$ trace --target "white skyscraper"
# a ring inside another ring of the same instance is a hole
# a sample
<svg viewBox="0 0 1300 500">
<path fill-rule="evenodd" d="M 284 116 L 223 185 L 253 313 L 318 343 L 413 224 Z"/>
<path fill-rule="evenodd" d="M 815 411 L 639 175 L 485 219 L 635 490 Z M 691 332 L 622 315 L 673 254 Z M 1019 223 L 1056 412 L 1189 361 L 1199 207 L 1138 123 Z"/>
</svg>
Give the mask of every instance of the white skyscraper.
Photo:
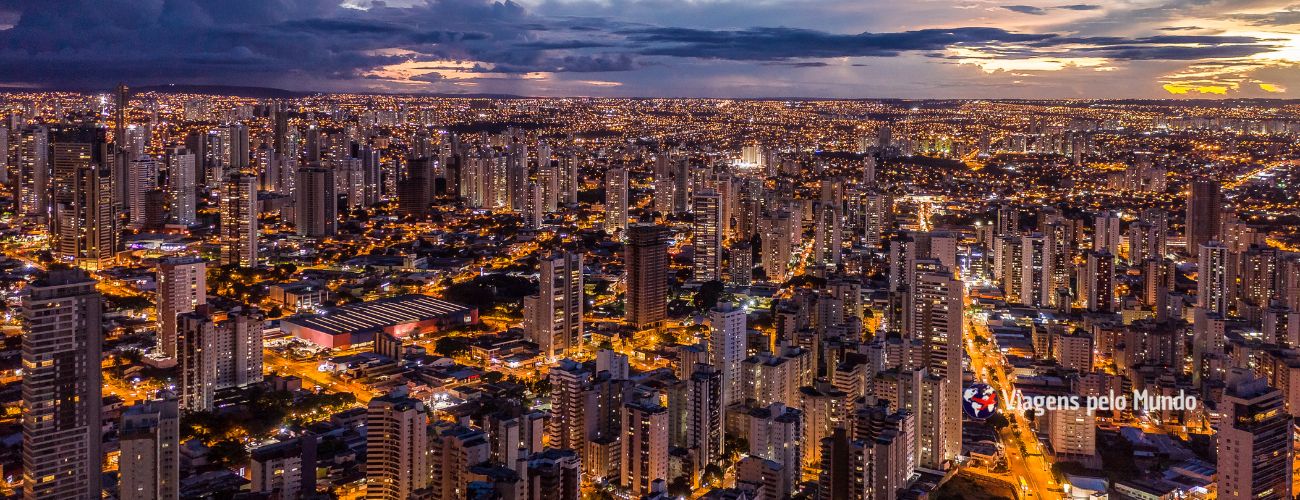
<svg viewBox="0 0 1300 500">
<path fill-rule="evenodd" d="M 1049 439 L 1053 450 L 1060 455 L 1090 457 L 1096 453 L 1096 417 L 1094 413 L 1085 408 L 1079 409 L 1058 409 L 1049 411 Z"/>
<path fill-rule="evenodd" d="M 127 177 L 128 183 L 126 190 L 127 199 L 126 201 L 130 216 L 130 225 L 135 228 L 143 227 L 146 213 L 146 200 L 145 193 L 156 188 L 159 168 L 158 162 L 154 159 L 147 156 L 142 156 L 128 162 L 129 170 Z"/>
<path fill-rule="evenodd" d="M 217 324 L 215 345 L 216 355 L 215 389 L 241 387 L 261 382 L 263 378 L 263 344 L 264 316 L 258 308 L 244 306 L 235 308 L 226 312 L 224 321 Z"/>
<path fill-rule="evenodd" d="M 197 223 L 196 208 L 196 185 L 197 175 L 195 154 L 184 148 L 177 147 L 168 150 L 167 159 L 169 190 L 168 194 L 172 213 L 180 225 L 192 225 Z"/>
<path fill-rule="evenodd" d="M 736 401 L 744 398 L 745 389 L 742 363 L 747 356 L 746 347 L 746 315 L 743 309 L 737 308 L 730 304 L 722 304 L 710 311 L 709 363 L 721 372 L 722 384 L 722 406 L 725 407 Z"/>
<path fill-rule="evenodd" d="M 1229 253 L 1227 247 L 1218 242 L 1211 241 L 1199 246 L 1199 260 L 1197 282 L 1197 305 L 1212 313 L 1226 317 L 1231 294 L 1229 276 Z"/>
<path fill-rule="evenodd" d="M 120 452 L 119 462 L 120 478 L 118 488 L 118 498 L 125 500 L 143 499 L 172 500 L 179 498 L 180 468 L 180 415 L 177 400 L 170 398 L 140 403 L 126 408 L 122 416 L 119 432 Z"/>
<path fill-rule="evenodd" d="M 1099 213 L 1095 218 L 1094 232 L 1093 239 L 1093 250 L 1098 252 L 1105 251 L 1114 256 L 1119 255 L 1121 235 L 1120 227 L 1121 219 L 1117 213 L 1110 211 Z"/>
<path fill-rule="evenodd" d="M 413 491 L 426 486 L 429 482 L 431 451 L 429 446 L 428 411 L 420 401 L 396 395 L 390 395 L 372 399 L 368 405 L 366 423 L 366 442 L 368 458 L 365 465 L 368 484 L 366 488 L 366 498 L 378 500 L 403 500 L 411 497 Z"/>
<path fill-rule="evenodd" d="M 193 311 L 195 307 L 206 303 L 206 261 L 196 257 L 163 258 L 158 264 L 156 309 L 159 326 L 159 346 L 164 356 L 174 359 L 177 352 L 177 315 Z"/>
<path fill-rule="evenodd" d="M 177 316 L 176 359 L 179 372 L 176 386 L 180 396 L 180 407 L 186 411 L 204 411 L 212 409 L 217 377 L 217 326 L 206 306 Z"/>
<path fill-rule="evenodd" d="M 622 168 L 612 168 L 606 172 L 605 183 L 606 192 L 605 213 L 605 231 L 612 237 L 619 239 L 624 239 L 628 224 L 628 180 L 627 171 Z"/>
</svg>

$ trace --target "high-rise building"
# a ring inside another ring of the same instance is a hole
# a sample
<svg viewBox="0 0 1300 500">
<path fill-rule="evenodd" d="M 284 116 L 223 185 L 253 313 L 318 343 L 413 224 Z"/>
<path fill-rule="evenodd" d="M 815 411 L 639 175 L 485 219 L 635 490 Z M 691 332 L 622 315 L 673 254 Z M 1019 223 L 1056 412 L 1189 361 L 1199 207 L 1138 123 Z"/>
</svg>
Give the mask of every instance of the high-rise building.
<svg viewBox="0 0 1300 500">
<path fill-rule="evenodd" d="M 264 319 L 260 310 L 245 306 L 219 312 L 206 305 L 199 305 L 193 311 L 177 315 L 176 356 L 179 373 L 178 387 L 181 407 L 188 411 L 202 411 L 212 409 L 215 390 L 244 386 L 262 381 Z"/>
<path fill-rule="evenodd" d="M 723 231 L 722 206 L 722 196 L 715 191 L 705 190 L 695 194 L 693 201 L 692 243 L 694 254 L 694 280 L 699 281 L 713 281 L 722 279 L 721 264 Z"/>
<path fill-rule="evenodd" d="M 1195 252 L 1203 245 L 1213 241 L 1221 240 L 1219 234 L 1222 221 L 1222 211 L 1226 208 L 1220 185 L 1217 181 L 1209 179 L 1199 179 L 1191 182 L 1187 203 L 1185 223 L 1186 247 L 1188 255 Z"/>
<path fill-rule="evenodd" d="M 931 254 L 931 241 L 929 233 L 917 232 L 907 232 L 896 236 L 888 242 L 888 266 L 889 288 L 890 292 L 900 292 L 912 286 L 918 267 L 918 261 L 928 259 Z"/>
<path fill-rule="evenodd" d="M 1139 220 L 1129 227 L 1129 263 L 1138 264 L 1149 258 L 1164 258 L 1167 245 L 1167 222 L 1166 215 L 1163 210 L 1155 209 L 1142 210 Z"/>
<path fill-rule="evenodd" d="M 262 382 L 263 378 L 263 346 L 265 323 L 263 314 L 257 307 L 239 306 L 225 312 L 225 319 L 216 325 L 216 338 L 214 346 L 216 350 L 215 389 L 242 387 Z"/>
<path fill-rule="evenodd" d="M 206 303 L 206 261 L 196 257 L 175 257 L 160 260 L 158 265 L 156 310 L 159 324 L 159 347 L 165 357 L 175 359 L 177 352 L 177 315 L 193 311 L 195 307 Z"/>
<path fill-rule="evenodd" d="M 9 169 L 11 164 L 10 157 L 10 131 L 7 126 L 0 124 L 0 184 L 9 184 Z"/>
<path fill-rule="evenodd" d="M 819 472 L 817 483 L 817 498 L 855 499 L 865 498 L 864 489 L 865 471 L 863 442 L 851 439 L 849 430 L 842 427 L 833 428 L 829 435 L 820 441 Z"/>
<path fill-rule="evenodd" d="M 1266 380 L 1244 370 L 1236 369 L 1229 376 L 1221 407 L 1224 414 L 1216 435 L 1217 449 L 1218 494 L 1220 499 L 1231 500 L 1284 499 L 1292 498 L 1293 449 L 1292 444 L 1294 431 L 1290 416 L 1285 412 L 1282 392 L 1267 385 Z"/>
<path fill-rule="evenodd" d="M 779 402 L 768 406 L 752 410 L 748 416 L 748 433 L 749 455 L 772 461 L 782 465 L 782 473 L 785 477 L 783 483 L 792 486 L 799 482 L 801 470 L 800 463 L 801 456 L 802 420 L 803 416 L 798 409 L 787 407 Z"/>
<path fill-rule="evenodd" d="M 791 346 L 782 348 L 780 353 L 760 353 L 745 359 L 742 365 L 744 380 L 744 391 L 740 400 L 750 401 L 759 406 L 766 406 L 776 402 L 791 406 L 798 406 L 801 398 L 799 391 L 801 387 L 811 385 L 816 371 L 811 350 Z"/>
<path fill-rule="evenodd" d="M 627 170 L 622 168 L 612 168 L 606 172 L 605 179 L 606 198 L 605 205 L 605 220 L 604 227 L 606 232 L 614 239 L 624 239 L 628 230 L 628 177 Z"/>
<path fill-rule="evenodd" d="M 656 404 L 638 401 L 626 403 L 622 409 L 621 447 L 619 484 L 635 496 L 651 494 L 651 484 L 658 480 L 664 481 L 668 480 L 668 414 L 665 408 Z"/>
<path fill-rule="evenodd" d="M 552 447 L 576 450 L 580 453 L 585 453 L 588 436 L 587 432 L 588 422 L 586 402 L 592 374 L 575 361 L 564 359 L 548 371 L 548 379 L 552 386 L 551 402 L 552 406 L 551 417 L 547 422 L 548 445 Z"/>
<path fill-rule="evenodd" d="M 842 252 L 843 222 L 843 213 L 839 206 L 831 200 L 823 200 L 816 213 L 813 253 L 813 260 L 815 264 L 833 270 L 840 265 Z M 828 185 L 823 183 L 824 188 Z"/>
<path fill-rule="evenodd" d="M 746 347 L 746 314 L 744 310 L 728 303 L 721 304 L 710 311 L 709 364 L 715 367 L 721 375 L 722 390 L 721 403 L 724 407 L 736 402 L 743 401 L 745 392 L 743 368 L 742 364 L 747 356 Z"/>
<path fill-rule="evenodd" d="M 435 187 L 436 177 L 433 160 L 426 158 L 412 158 L 407 161 L 407 172 L 405 178 L 401 179 L 396 185 L 400 213 L 407 216 L 421 217 L 428 211 L 429 207 L 438 191 Z M 445 189 L 454 193 L 457 188 L 449 186 Z M 452 180 L 457 176 L 451 175 Z"/>
<path fill-rule="evenodd" d="M 1049 411 L 1049 442 L 1058 456 L 1065 457 L 1071 456 L 1092 457 L 1096 452 L 1096 415 L 1087 408 L 1064 408 Z"/>
<path fill-rule="evenodd" d="M 995 242 L 995 272 L 999 276 L 1004 294 L 1008 303 L 1022 304 L 1022 292 L 1024 265 L 1023 242 L 1020 236 L 1009 235 L 998 238 Z"/>
<path fill-rule="evenodd" d="M 1022 237 L 1021 266 L 1020 302 L 1027 306 L 1045 307 L 1051 303 L 1051 297 L 1055 291 L 1050 288 L 1052 272 L 1051 266 L 1053 262 L 1052 249 L 1047 240 L 1041 233 L 1034 233 Z"/>
<path fill-rule="evenodd" d="M 236 173 L 248 168 L 250 164 L 250 144 L 248 127 L 240 122 L 216 128 L 216 137 L 218 141 L 214 153 L 218 172 L 222 177 L 210 177 L 210 181 L 219 180 L 228 173 Z"/>
<path fill-rule="evenodd" d="M 392 394 L 371 400 L 367 408 L 366 423 L 367 475 L 366 498 L 374 500 L 403 500 L 411 498 L 414 491 L 425 487 L 428 483 L 429 462 L 431 458 L 428 411 L 420 401 L 400 395 Z"/>
<path fill-rule="evenodd" d="M 723 440 L 724 404 L 721 399 L 724 381 L 722 373 L 710 365 L 699 364 L 695 366 L 695 371 L 687 381 L 686 430 L 685 448 L 690 452 L 695 470 L 702 472 L 703 468 L 721 458 L 723 451 Z"/>
<path fill-rule="evenodd" d="M 180 398 L 180 407 L 187 411 L 204 411 L 212 409 L 213 405 L 217 379 L 217 325 L 207 307 L 199 307 L 192 311 L 177 315 L 176 348 L 176 358 L 179 375 L 176 383 Z"/>
<path fill-rule="evenodd" d="M 380 202 L 382 189 L 381 187 L 382 169 L 380 153 L 370 145 L 363 145 L 357 149 L 362 173 L 360 180 L 360 193 L 359 202 L 364 207 L 369 207 Z"/>
<path fill-rule="evenodd" d="M 322 166 L 332 171 L 335 183 L 333 191 L 336 196 L 342 198 L 340 208 L 348 210 L 357 209 L 364 207 L 368 190 L 365 185 L 365 173 L 363 169 L 362 159 L 348 157 L 331 159 L 322 162 Z"/>
<path fill-rule="evenodd" d="M 963 334 L 963 283 L 940 265 L 918 265 L 922 269 L 928 267 L 932 269 L 916 273 L 914 288 L 907 293 L 907 308 L 904 314 L 904 337 L 922 344 L 922 365 L 938 376 L 960 378 L 962 364 Z"/>
<path fill-rule="evenodd" d="M 961 433 L 961 385 L 949 380 L 960 380 L 962 368 L 963 330 L 963 284 L 939 265 L 936 270 L 916 273 L 914 290 L 909 291 L 904 324 L 907 337 L 921 343 L 921 366 L 926 372 L 913 387 L 912 392 L 917 397 L 915 406 L 901 408 L 914 412 L 919 429 L 916 434 L 921 444 L 918 451 L 918 462 L 934 468 L 941 468 L 945 462 L 954 458 L 960 451 Z M 928 267 L 923 261 L 917 268 L 923 270 Z"/>
<path fill-rule="evenodd" d="M 237 265 L 241 267 L 254 267 L 258 266 L 259 238 L 257 186 L 257 178 L 251 175 L 235 174 L 225 180 L 220 198 L 221 260 L 222 265 Z"/>
<path fill-rule="evenodd" d="M 1279 258 L 1278 249 L 1256 245 L 1251 245 L 1247 250 L 1239 254 L 1240 276 L 1240 286 L 1236 297 L 1243 303 L 1252 307 L 1263 308 L 1268 306 L 1272 300 L 1281 296 L 1279 284 Z"/>
<path fill-rule="evenodd" d="M 1119 255 L 1121 239 L 1121 233 L 1120 229 L 1121 221 L 1120 216 L 1116 213 L 1112 211 L 1106 211 L 1099 214 L 1095 217 L 1095 221 L 1093 239 L 1093 250 L 1099 252 L 1104 250 L 1112 255 Z"/>
<path fill-rule="evenodd" d="M 524 226 L 529 229 L 540 229 L 543 225 L 546 212 L 545 205 L 545 195 L 543 186 L 539 183 L 530 181 L 527 185 L 526 202 L 523 211 Z"/>
<path fill-rule="evenodd" d="M 180 414 L 177 400 L 170 397 L 141 403 L 125 408 L 118 433 L 120 442 L 118 497 L 124 500 L 141 499 L 173 500 L 179 498 L 180 474 Z"/>
<path fill-rule="evenodd" d="M 159 169 L 158 161 L 148 156 L 140 156 L 128 162 L 128 167 L 126 193 L 126 203 L 129 213 L 131 226 L 135 228 L 145 227 L 144 221 L 146 213 L 146 193 L 156 188 Z"/>
<path fill-rule="evenodd" d="M 883 241 L 883 236 L 892 223 L 893 207 L 893 200 L 891 195 L 883 193 L 871 193 L 863 196 L 864 206 L 863 212 L 864 218 L 864 238 L 863 242 L 869 249 L 879 249 Z"/>
<path fill-rule="evenodd" d="M 753 274 L 753 252 L 752 245 L 747 241 L 737 241 L 731 245 L 729 250 L 728 273 L 728 283 L 734 285 L 747 286 L 751 283 Z"/>
<path fill-rule="evenodd" d="M 665 320 L 667 312 L 668 264 L 666 227 L 652 224 L 635 224 L 628 227 L 628 236 L 625 248 L 625 267 L 627 272 L 625 303 L 627 321 L 638 329 L 654 327 Z"/>
<path fill-rule="evenodd" d="M 297 437 L 253 449 L 250 453 L 251 482 L 250 489 L 253 493 L 265 493 L 280 498 L 299 498 L 300 494 L 314 492 L 316 483 L 316 460 L 317 436 L 309 431 Z"/>
<path fill-rule="evenodd" d="M 17 201 L 19 211 L 22 215 L 34 218 L 39 223 L 49 223 L 51 215 L 50 179 L 51 180 L 49 137 L 47 128 L 41 127 L 31 127 L 17 132 Z"/>
<path fill-rule="evenodd" d="M 188 149 L 181 147 L 176 147 L 168 150 L 166 157 L 168 176 L 168 199 L 171 206 L 171 211 L 177 223 L 187 226 L 197 224 L 196 208 L 197 184 L 196 155 Z"/>
<path fill-rule="evenodd" d="M 654 211 L 664 216 L 672 214 L 674 207 L 674 194 L 675 184 L 672 178 L 659 178 L 657 177 L 654 182 L 653 205 Z"/>
<path fill-rule="evenodd" d="M 1081 331 L 1077 331 L 1066 334 L 1056 334 L 1051 341 L 1052 356 L 1063 368 L 1076 370 L 1082 373 L 1088 373 L 1092 371 L 1094 363 L 1093 350 L 1093 339 L 1091 335 Z"/>
<path fill-rule="evenodd" d="M 794 221 L 790 212 L 784 211 L 778 211 L 760 221 L 761 242 L 762 246 L 761 263 L 769 282 L 782 283 L 791 277 L 791 261 L 794 251 L 800 243 L 800 237 L 801 229 L 798 222 Z"/>
<path fill-rule="evenodd" d="M 803 466 L 816 467 L 822 460 L 823 448 L 823 440 L 829 437 L 835 429 L 844 427 L 847 421 L 846 408 L 846 394 L 828 385 L 800 387 L 800 410 L 803 417 L 801 426 L 803 432 L 801 453 Z"/>
<path fill-rule="evenodd" d="M 25 500 L 54 498 L 88 500 L 101 498 L 101 451 L 102 373 L 100 367 L 102 352 L 102 298 L 95 288 L 96 282 L 81 270 L 53 269 L 31 283 L 22 304 L 22 360 L 24 368 L 21 391 L 24 410 L 22 414 L 22 495 Z"/>
<path fill-rule="evenodd" d="M 852 438 L 862 443 L 864 477 L 863 482 L 863 498 L 871 500 L 892 500 L 898 497 L 898 492 L 908 484 L 915 468 L 915 422 L 911 412 L 901 410 L 890 412 L 887 405 L 876 405 L 863 408 L 855 412 L 853 419 Z"/>
<path fill-rule="evenodd" d="M 109 184 L 115 187 L 115 191 L 110 195 L 115 202 L 122 202 L 126 193 L 128 164 L 132 154 L 138 155 L 144 152 L 131 146 L 127 131 L 129 119 L 129 89 L 125 84 L 120 84 L 115 88 L 114 125 L 114 133 L 113 137 L 114 149 L 114 157 L 111 163 L 104 166 L 114 173 Z"/>
<path fill-rule="evenodd" d="M 581 472 L 582 468 L 581 459 L 575 451 L 571 450 L 550 448 L 529 457 L 526 472 L 528 484 L 529 500 L 580 500 L 582 477 Z"/>
<path fill-rule="evenodd" d="M 945 465 L 960 454 L 961 436 L 961 389 L 960 378 L 952 378 L 927 372 L 921 375 L 918 386 L 912 388 L 916 404 L 911 408 L 905 408 L 916 416 L 917 462 L 919 466 L 940 470 L 945 469 Z"/>
<path fill-rule="evenodd" d="M 524 298 L 525 333 L 535 342 L 548 361 L 574 354 L 581 347 L 584 336 L 583 314 L 584 308 L 583 254 L 571 252 L 556 252 L 540 259 L 539 289 L 538 294 Z"/>
<path fill-rule="evenodd" d="M 1229 279 L 1229 260 L 1230 254 L 1225 246 L 1215 241 L 1208 241 L 1199 246 L 1199 257 L 1197 273 L 1197 306 L 1224 317 L 1228 316 L 1228 310 L 1232 295 L 1230 287 L 1232 283 Z"/>
<path fill-rule="evenodd" d="M 430 448 L 428 455 L 429 484 L 418 492 L 416 498 L 428 498 L 432 500 L 457 500 L 469 497 L 467 486 L 469 482 L 469 468 L 488 461 L 490 454 L 490 446 L 487 435 L 481 430 L 463 425 L 439 422 L 429 428 L 428 444 Z"/>
<path fill-rule="evenodd" d="M 1092 251 L 1087 254 L 1086 280 L 1087 294 L 1086 298 L 1088 310 L 1094 312 L 1115 312 L 1117 299 L 1115 292 L 1115 256 L 1107 251 Z"/>
<path fill-rule="evenodd" d="M 111 267 L 117 248 L 116 214 L 114 210 L 113 175 L 109 163 L 108 147 L 103 129 L 91 126 L 50 127 L 49 136 L 51 152 L 49 156 L 53 174 L 52 196 L 54 252 L 57 259 L 88 269 L 103 269 Z"/>
<path fill-rule="evenodd" d="M 296 232 L 300 235 L 311 237 L 320 237 L 334 235 L 337 230 L 337 197 L 335 193 L 335 176 L 333 170 L 319 167 L 304 167 L 298 170 L 294 203 L 295 225 Z"/>
</svg>

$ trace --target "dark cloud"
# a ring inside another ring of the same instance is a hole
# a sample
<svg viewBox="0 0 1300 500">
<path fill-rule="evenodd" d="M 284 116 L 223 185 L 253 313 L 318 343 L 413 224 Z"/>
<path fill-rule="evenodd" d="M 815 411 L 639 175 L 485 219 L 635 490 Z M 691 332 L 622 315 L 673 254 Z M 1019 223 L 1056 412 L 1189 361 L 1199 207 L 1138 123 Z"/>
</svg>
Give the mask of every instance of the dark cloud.
<svg viewBox="0 0 1300 500">
<path fill-rule="evenodd" d="M 1300 5 L 1292 5 L 1283 10 L 1270 13 L 1256 14 L 1242 14 L 1234 15 L 1233 18 L 1244 21 L 1255 26 L 1289 26 L 1300 25 Z"/>
<path fill-rule="evenodd" d="M 893 33 L 868 33 L 845 35 L 786 28 L 754 28 L 736 31 L 715 31 L 680 28 L 645 28 L 624 31 L 630 40 L 646 45 L 640 52 L 649 55 L 749 61 L 777 61 L 806 58 L 852 57 L 890 57 L 906 52 L 929 52 L 940 58 L 944 49 L 960 46 L 979 49 L 984 53 L 1010 58 L 1025 58 L 1039 56 L 1067 57 L 1077 54 L 1125 60 L 1188 60 L 1206 58 L 1239 57 L 1268 51 L 1276 48 L 1273 43 L 1252 37 L 1238 36 L 1166 35 L 1135 38 L 1113 37 L 1069 37 L 1052 34 L 1022 34 L 995 28 L 930 29 Z"/>
<path fill-rule="evenodd" d="M 732 31 L 718 31 L 683 28 L 644 28 L 621 31 L 628 39 L 643 46 L 638 52 L 646 55 L 760 61 L 771 61 L 798 58 L 860 57 L 890 57 L 904 52 L 941 50 L 957 45 L 999 43 L 1019 43 L 1048 40 L 1056 36 L 1048 34 L 1019 34 L 996 28 L 969 27 L 949 29 L 930 29 L 891 33 L 863 33 L 855 35 L 832 34 L 818 31 L 789 28 L 754 28 Z"/>
<path fill-rule="evenodd" d="M 310 80 L 360 78 L 379 66 L 413 60 L 471 60 L 502 66 L 511 71 L 618 71 L 635 66 L 628 55 L 559 54 L 555 53 L 608 46 L 597 40 L 545 40 L 545 30 L 565 24 L 530 16 L 518 3 L 483 0 L 438 0 L 407 7 L 394 7 L 378 2 L 367 11 L 340 7 L 338 0 L 71 0 L 55 6 L 36 0 L 10 0 L 0 7 L 0 19 L 12 19 L 12 28 L 0 31 L 0 81 L 67 87 L 105 87 L 117 81 L 154 84 L 159 82 L 311 85 Z"/>
<path fill-rule="evenodd" d="M 532 14 L 509 0 L 431 0 L 403 8 L 376 1 L 367 11 L 341 7 L 338 0 L 67 0 L 52 8 L 46 0 L 0 0 L 0 83 L 27 83 L 46 86 L 106 88 L 121 80 L 135 85 L 170 82 L 281 86 L 302 89 L 372 78 L 374 69 L 395 63 L 425 62 L 428 70 L 438 70 L 440 61 L 469 61 L 473 67 L 443 67 L 471 73 L 619 72 L 672 64 L 674 58 L 753 62 L 799 68 L 827 66 L 817 59 L 847 57 L 890 57 L 911 53 L 942 59 L 949 48 L 962 47 L 1005 58 L 1084 55 L 1122 60 L 1188 60 L 1239 57 L 1273 49 L 1276 42 L 1249 37 L 1170 35 L 1134 38 L 1021 33 L 990 27 L 964 27 L 876 33 L 842 34 L 786 27 L 760 27 L 726 30 L 652 26 L 596 17 L 546 17 Z M 1044 14 L 1044 8 L 1012 4 L 1001 8 L 1028 14 Z M 1050 9 L 1095 10 L 1096 4 L 1070 4 Z M 1257 22 L 1282 22 L 1292 9 Z M 419 78 L 423 81 L 440 81 L 436 73 Z"/>
<path fill-rule="evenodd" d="M 797 62 L 791 61 L 789 62 L 781 61 L 775 62 L 766 62 L 761 64 L 769 66 L 782 66 L 800 68 L 825 67 L 829 65 L 828 63 L 817 61 L 805 61 Z"/>
<path fill-rule="evenodd" d="M 1046 13 L 1045 9 L 1033 6 L 1025 5 L 1005 5 L 1000 8 L 1014 12 L 1033 15 L 1045 15 Z"/>
<path fill-rule="evenodd" d="M 562 50 L 575 49 L 598 48 L 605 48 L 614 46 L 614 44 L 607 42 L 587 40 L 565 40 L 545 41 L 539 40 L 514 44 L 515 47 L 532 49 L 547 50 Z"/>
<path fill-rule="evenodd" d="M 1044 8 L 1028 5 L 1004 5 L 999 7 L 1003 9 L 1019 13 L 1033 15 L 1046 15 L 1049 9 L 1080 11 L 1085 11 L 1098 10 L 1102 8 L 1100 5 L 1090 4 L 1070 4 Z"/>
</svg>

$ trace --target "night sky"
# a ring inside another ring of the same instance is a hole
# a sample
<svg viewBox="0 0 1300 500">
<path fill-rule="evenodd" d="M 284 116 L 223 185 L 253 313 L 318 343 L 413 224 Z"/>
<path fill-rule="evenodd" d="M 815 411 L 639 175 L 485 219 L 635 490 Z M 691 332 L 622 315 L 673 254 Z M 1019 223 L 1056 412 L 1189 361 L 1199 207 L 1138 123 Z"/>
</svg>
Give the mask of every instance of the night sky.
<svg viewBox="0 0 1300 500">
<path fill-rule="evenodd" d="M 1040 2 L 1020 4 L 979 0 L 522 0 L 513 3 L 478 0 L 417 1 L 313 0 L 0 0 L 0 87 L 80 89 L 108 88 L 120 81 L 136 86 L 168 83 L 258 86 L 295 90 L 513 94 L 547 96 L 1033 98 L 1038 97 L 1288 97 L 1287 88 L 1300 89 L 1300 3 L 1295 0 L 1145 0 L 1086 3 Z"/>
</svg>

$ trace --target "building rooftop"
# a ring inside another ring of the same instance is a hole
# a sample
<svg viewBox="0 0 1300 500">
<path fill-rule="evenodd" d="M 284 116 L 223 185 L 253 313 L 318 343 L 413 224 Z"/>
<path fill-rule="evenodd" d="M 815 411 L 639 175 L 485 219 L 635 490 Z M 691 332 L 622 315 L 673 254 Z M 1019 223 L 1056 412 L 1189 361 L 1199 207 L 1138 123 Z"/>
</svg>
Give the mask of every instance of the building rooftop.
<svg viewBox="0 0 1300 500">
<path fill-rule="evenodd" d="M 303 316 L 285 319 L 284 322 L 331 334 L 347 333 L 381 329 L 388 326 L 422 321 L 461 314 L 469 314 L 474 310 L 470 307 L 423 295 L 411 294 L 338 307 L 318 315 Z"/>
</svg>

